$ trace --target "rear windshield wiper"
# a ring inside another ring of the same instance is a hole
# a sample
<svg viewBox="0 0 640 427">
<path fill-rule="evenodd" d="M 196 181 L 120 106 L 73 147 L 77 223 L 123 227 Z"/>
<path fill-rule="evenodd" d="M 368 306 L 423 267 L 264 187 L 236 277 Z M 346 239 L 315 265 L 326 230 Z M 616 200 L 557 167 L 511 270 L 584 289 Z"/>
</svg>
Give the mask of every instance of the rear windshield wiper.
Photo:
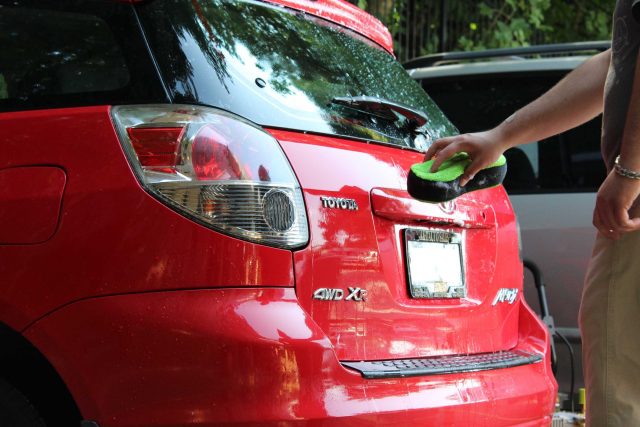
<svg viewBox="0 0 640 427">
<path fill-rule="evenodd" d="M 428 118 L 424 113 L 405 105 L 380 98 L 368 96 L 359 96 L 355 97 L 336 97 L 331 100 L 332 103 L 345 106 L 368 114 L 375 117 L 395 122 L 401 118 L 403 118 L 405 122 L 403 126 L 410 132 L 415 132 L 427 123 Z"/>
</svg>

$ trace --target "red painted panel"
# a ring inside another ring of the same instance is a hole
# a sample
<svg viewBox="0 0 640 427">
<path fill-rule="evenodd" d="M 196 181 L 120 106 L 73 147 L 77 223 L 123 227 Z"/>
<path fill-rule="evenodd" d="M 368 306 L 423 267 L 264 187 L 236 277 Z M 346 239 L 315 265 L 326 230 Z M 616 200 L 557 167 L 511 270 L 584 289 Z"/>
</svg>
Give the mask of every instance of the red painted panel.
<svg viewBox="0 0 640 427">
<path fill-rule="evenodd" d="M 145 192 L 140 186 L 127 162 L 110 119 L 108 106 L 9 113 L 0 114 L 0 135 L 4 155 L 0 157 L 0 169 L 37 164 L 55 164 L 63 168 L 68 175 L 58 231 L 46 244 L 0 246 L 0 320 L 19 330 L 35 319 L 60 306 L 75 300 L 100 295 L 158 290 L 248 286 L 293 286 L 292 252 L 250 243 L 226 236 L 197 224 L 173 211 Z"/>
<path fill-rule="evenodd" d="M 501 288 L 522 288 L 522 266 L 519 259 L 515 218 L 503 188 L 495 188 L 467 194 L 457 199 L 454 212 L 447 212 L 445 208 L 411 200 L 406 191 L 407 172 L 412 164 L 422 160 L 423 154 L 414 151 L 356 141 L 279 131 L 271 131 L 280 141 L 295 170 L 304 191 L 310 225 L 310 246 L 295 253 L 296 287 L 300 303 L 330 339 L 339 358 L 346 360 L 366 360 L 490 352 L 512 348 L 517 340 L 519 299 L 513 304 L 491 304 Z M 467 297 L 459 299 L 414 299 L 409 296 L 405 257 L 404 229 L 411 227 L 439 229 L 460 232 L 464 239 Z M 315 291 L 322 288 L 339 289 L 348 294 L 350 287 L 366 289 L 367 297 L 365 301 L 313 299 Z M 351 198 L 358 204 L 358 210 L 328 208 L 323 205 L 321 197 Z"/>
<path fill-rule="evenodd" d="M 0 244 L 31 244 L 44 242 L 53 236 L 57 227 L 66 178 L 64 171 L 58 167 L 38 166 L 32 167 L 18 167 L 0 170 Z"/>
<path fill-rule="evenodd" d="M 376 18 L 357 7 L 343 0 L 262 0 L 264 1 L 281 5 L 308 13 L 339 24 L 361 34 L 380 45 L 390 53 L 393 54 L 393 41 L 391 35 L 386 27 Z"/>
<path fill-rule="evenodd" d="M 139 426 L 215 426 L 219 425 L 376 426 L 548 426 L 555 399 L 555 385 L 547 362 L 507 369 L 463 374 L 368 380 L 340 365 L 328 338 L 298 303 L 293 288 L 186 291 L 105 297 L 75 303 L 39 321 L 26 332 L 27 337 L 49 358 L 68 384 L 85 418 L 97 421 L 101 427 Z M 524 306 L 520 308 L 520 319 L 526 334 L 518 343 L 518 348 L 539 351 L 544 344 L 545 329 Z"/>
</svg>

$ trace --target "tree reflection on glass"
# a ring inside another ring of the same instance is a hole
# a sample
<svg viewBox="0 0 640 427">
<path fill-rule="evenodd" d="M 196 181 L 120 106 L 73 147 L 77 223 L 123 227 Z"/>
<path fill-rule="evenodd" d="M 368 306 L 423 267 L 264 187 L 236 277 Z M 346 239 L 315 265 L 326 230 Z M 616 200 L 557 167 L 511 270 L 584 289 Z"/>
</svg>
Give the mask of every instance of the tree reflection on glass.
<svg viewBox="0 0 640 427">
<path fill-rule="evenodd" d="M 406 145 L 411 144 L 411 138 L 392 121 L 373 118 L 367 114 L 331 104 L 334 97 L 367 95 L 401 103 L 425 112 L 429 117 L 428 133 L 431 138 L 453 133 L 455 129 L 422 90 L 407 74 L 391 55 L 364 38 L 321 19 L 279 7 L 245 1 L 201 0 L 151 2 L 144 15 L 152 44 L 164 73 L 170 76 L 170 86 L 178 101 L 205 103 L 230 110 L 265 125 L 358 137 Z M 266 85 L 257 83 L 260 78 Z"/>
</svg>

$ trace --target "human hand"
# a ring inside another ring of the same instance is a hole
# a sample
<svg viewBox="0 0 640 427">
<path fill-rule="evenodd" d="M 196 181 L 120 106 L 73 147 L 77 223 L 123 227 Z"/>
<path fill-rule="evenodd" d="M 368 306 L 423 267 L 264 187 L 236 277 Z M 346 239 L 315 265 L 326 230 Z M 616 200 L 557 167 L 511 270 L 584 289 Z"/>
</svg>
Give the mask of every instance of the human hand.
<svg viewBox="0 0 640 427">
<path fill-rule="evenodd" d="M 593 216 L 593 224 L 603 236 L 613 239 L 618 239 L 622 234 L 640 229 L 640 218 L 631 218 L 629 212 L 634 202 L 640 194 L 640 180 L 631 179 L 618 175 L 613 169 L 607 177 L 601 186 L 597 194 L 596 203 Z"/>
<path fill-rule="evenodd" d="M 439 139 L 434 142 L 425 153 L 425 161 L 434 159 L 430 172 L 436 172 L 442 163 L 457 153 L 461 152 L 465 152 L 469 155 L 471 162 L 466 169 L 460 181 L 460 185 L 463 186 L 474 177 L 477 172 L 486 167 L 494 163 L 507 148 L 509 148 L 507 144 L 490 131 L 476 133 L 464 134 Z"/>
</svg>

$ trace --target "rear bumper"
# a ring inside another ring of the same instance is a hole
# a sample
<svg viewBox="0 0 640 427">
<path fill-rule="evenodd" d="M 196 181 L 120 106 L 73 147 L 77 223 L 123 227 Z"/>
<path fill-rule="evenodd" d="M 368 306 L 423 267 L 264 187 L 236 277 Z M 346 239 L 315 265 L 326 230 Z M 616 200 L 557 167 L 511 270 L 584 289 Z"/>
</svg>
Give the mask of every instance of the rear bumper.
<svg viewBox="0 0 640 427">
<path fill-rule="evenodd" d="M 207 426 L 231 424 L 262 425 L 369 425 L 374 426 L 399 425 L 510 426 L 548 426 L 555 401 L 556 385 L 549 368 L 548 357 L 542 362 L 509 368 L 456 374 L 376 379 L 367 379 L 340 364 L 327 337 L 300 307 L 292 288 L 236 289 L 165 292 L 105 297 L 82 301 L 63 308 L 33 325 L 25 334 L 49 359 L 67 383 L 85 419 L 96 420 L 100 426 Z M 548 338 L 540 322 L 523 305 L 520 318 L 522 332 L 519 347 L 529 351 L 544 352 Z"/>
</svg>

